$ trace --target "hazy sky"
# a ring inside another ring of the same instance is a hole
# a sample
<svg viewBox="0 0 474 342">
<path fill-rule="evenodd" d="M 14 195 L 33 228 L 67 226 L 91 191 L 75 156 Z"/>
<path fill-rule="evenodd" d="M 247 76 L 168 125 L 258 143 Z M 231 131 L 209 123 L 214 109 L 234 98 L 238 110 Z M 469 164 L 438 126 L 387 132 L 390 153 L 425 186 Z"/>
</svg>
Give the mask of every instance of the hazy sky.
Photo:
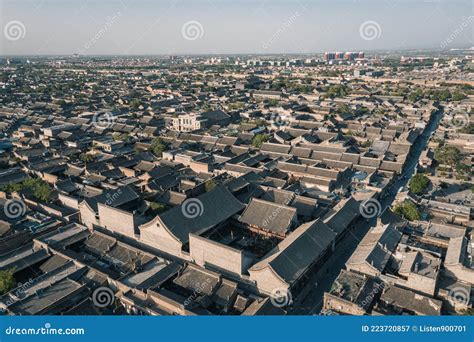
<svg viewBox="0 0 474 342">
<path fill-rule="evenodd" d="M 329 50 L 348 51 L 392 49 L 473 47 L 474 25 L 473 0 L 153 0 L 0 0 L 0 21 L 2 31 L 0 37 L 0 55 L 102 54 L 165 54 L 281 53 L 311 53 Z"/>
</svg>

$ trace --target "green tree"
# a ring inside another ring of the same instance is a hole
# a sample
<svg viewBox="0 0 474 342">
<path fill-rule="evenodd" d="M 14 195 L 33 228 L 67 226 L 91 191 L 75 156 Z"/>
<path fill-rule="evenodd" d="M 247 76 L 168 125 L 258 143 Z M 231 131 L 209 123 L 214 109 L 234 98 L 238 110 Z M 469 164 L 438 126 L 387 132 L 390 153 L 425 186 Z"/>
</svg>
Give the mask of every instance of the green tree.
<svg viewBox="0 0 474 342">
<path fill-rule="evenodd" d="M 471 123 L 464 127 L 459 130 L 460 133 L 473 134 L 474 134 L 474 124 Z"/>
<path fill-rule="evenodd" d="M 339 104 L 336 109 L 336 112 L 339 113 L 352 113 L 352 111 L 350 107 L 346 104 Z"/>
<path fill-rule="evenodd" d="M 0 294 L 4 294 L 8 292 L 13 288 L 15 284 L 15 280 L 14 276 L 15 270 L 13 269 L 7 269 L 9 270 L 4 270 L 0 271 Z"/>
<path fill-rule="evenodd" d="M 84 162 L 87 163 L 93 162 L 95 160 L 95 156 L 91 154 L 86 153 L 82 153 L 81 155 L 80 153 L 79 159 Z"/>
<path fill-rule="evenodd" d="M 254 136 L 251 143 L 252 143 L 253 146 L 259 148 L 263 145 L 263 143 L 267 142 L 269 139 L 268 135 L 262 134 L 258 134 Z"/>
<path fill-rule="evenodd" d="M 163 152 L 167 149 L 167 143 L 162 140 L 161 138 L 157 137 L 153 139 L 151 143 L 150 149 L 152 153 L 159 157 L 161 157 Z"/>
<path fill-rule="evenodd" d="M 421 217 L 420 213 L 418 210 L 416 205 L 412 202 L 408 200 L 405 200 L 405 201 L 396 205 L 394 209 L 394 212 L 400 216 L 410 221 L 419 220 Z"/>
<path fill-rule="evenodd" d="M 16 192 L 24 190 L 29 190 L 36 199 L 44 202 L 48 202 L 51 200 L 53 192 L 51 188 L 47 183 L 42 180 L 38 178 L 29 178 L 20 183 L 12 184 L 2 187 L 2 190 L 9 192 Z"/>
<path fill-rule="evenodd" d="M 457 91 L 452 94 L 452 100 L 455 101 L 460 101 L 468 97 L 464 94 L 460 92 L 457 92 Z"/>
<path fill-rule="evenodd" d="M 44 202 L 48 202 L 51 200 L 52 196 L 52 191 L 50 187 L 47 184 L 43 183 L 45 184 L 41 184 L 34 188 L 33 196 L 39 200 L 43 201 Z"/>
<path fill-rule="evenodd" d="M 269 99 L 267 103 L 268 103 L 269 106 L 275 106 L 279 105 L 280 101 L 276 99 Z"/>
<path fill-rule="evenodd" d="M 411 180 L 409 184 L 410 191 L 418 195 L 423 193 L 429 185 L 430 183 L 430 179 L 423 174 L 416 174 Z"/>
<path fill-rule="evenodd" d="M 438 162 L 444 164 L 452 166 L 450 167 L 455 167 L 461 161 L 462 157 L 460 150 L 455 147 L 451 146 L 440 146 L 442 147 L 438 147 L 435 151 L 435 158 Z"/>
<path fill-rule="evenodd" d="M 155 202 L 149 202 L 149 205 L 152 210 L 156 213 L 158 214 L 165 211 L 167 208 L 168 207 L 164 204 Z"/>
<path fill-rule="evenodd" d="M 331 85 L 333 86 L 329 86 L 326 91 L 327 92 L 327 96 L 331 98 L 342 97 L 344 97 L 349 94 L 349 90 L 347 86 L 343 85 Z"/>
<path fill-rule="evenodd" d="M 416 90 L 412 92 L 408 95 L 408 99 L 412 102 L 416 102 L 422 99 L 423 97 L 423 92 L 421 88 L 417 88 Z"/>
<path fill-rule="evenodd" d="M 130 101 L 130 107 L 133 109 L 137 109 L 139 108 L 141 104 L 140 100 L 136 99 L 132 99 L 134 100 Z"/>
</svg>

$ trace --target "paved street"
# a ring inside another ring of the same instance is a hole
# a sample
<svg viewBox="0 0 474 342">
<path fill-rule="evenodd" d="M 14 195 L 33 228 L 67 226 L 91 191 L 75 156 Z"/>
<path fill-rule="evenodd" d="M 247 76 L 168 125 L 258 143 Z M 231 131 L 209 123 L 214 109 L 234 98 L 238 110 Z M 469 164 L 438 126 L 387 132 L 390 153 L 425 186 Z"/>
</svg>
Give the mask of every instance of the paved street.
<svg viewBox="0 0 474 342">
<path fill-rule="evenodd" d="M 330 290 L 332 284 L 345 264 L 357 247 L 360 241 L 370 229 L 376 225 L 376 218 L 369 220 L 360 219 L 356 224 L 355 228 L 344 237 L 336 247 L 335 253 L 330 257 L 318 273 L 311 278 L 307 285 L 295 299 L 292 307 L 288 309 L 289 314 L 318 314 L 322 308 L 324 292 Z M 382 209 L 382 212 L 390 207 L 396 196 L 398 189 L 407 185 L 408 181 L 414 173 L 421 153 L 426 147 L 430 137 L 437 127 L 443 115 L 443 111 L 436 112 L 413 147 L 404 168 L 403 174 L 387 188 L 386 196 L 380 200 Z"/>
</svg>

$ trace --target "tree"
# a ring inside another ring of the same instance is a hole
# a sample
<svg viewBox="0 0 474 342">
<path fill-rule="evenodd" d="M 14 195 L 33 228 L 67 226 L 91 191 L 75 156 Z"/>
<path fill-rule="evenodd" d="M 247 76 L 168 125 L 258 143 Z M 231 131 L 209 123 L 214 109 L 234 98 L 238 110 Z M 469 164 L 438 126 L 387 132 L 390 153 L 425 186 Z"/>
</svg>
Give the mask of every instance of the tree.
<svg viewBox="0 0 474 342">
<path fill-rule="evenodd" d="M 279 105 L 280 101 L 276 99 L 269 99 L 268 101 L 268 105 L 271 106 L 275 106 Z"/>
<path fill-rule="evenodd" d="M 339 113 L 352 113 L 352 111 L 350 107 L 346 104 L 339 104 L 336 109 L 336 112 Z"/>
<path fill-rule="evenodd" d="M 149 202 L 149 207 L 156 213 L 160 213 L 165 211 L 167 207 L 165 204 L 154 202 Z"/>
<path fill-rule="evenodd" d="M 157 156 L 161 157 L 163 152 L 167 149 L 167 143 L 164 142 L 161 138 L 157 137 L 152 140 L 150 148 L 151 152 Z"/>
<path fill-rule="evenodd" d="M 16 192 L 24 190 L 29 190 L 36 199 L 45 202 L 49 202 L 51 199 L 53 194 L 52 190 L 48 184 L 42 180 L 38 178 L 29 178 L 20 183 L 11 184 L 6 186 L 2 187 L 3 190 L 7 192 Z"/>
<path fill-rule="evenodd" d="M 4 270 L 0 271 L 0 294 L 4 294 L 8 292 L 14 287 L 15 283 L 14 275 L 15 271 L 14 269 L 7 269 L 9 270 Z"/>
<path fill-rule="evenodd" d="M 81 155 L 80 153 L 79 159 L 84 162 L 87 163 L 93 162 L 95 160 L 95 156 L 91 154 L 86 153 L 82 153 Z"/>
<path fill-rule="evenodd" d="M 453 146 L 440 146 L 442 147 L 438 147 L 435 151 L 435 159 L 440 163 L 444 164 L 449 165 L 452 167 L 456 166 L 461 161 L 462 157 L 460 150 Z"/>
<path fill-rule="evenodd" d="M 455 165 L 455 169 L 457 174 L 457 178 L 460 179 L 467 181 L 469 180 L 469 175 L 473 173 L 472 169 L 473 168 L 469 165 L 464 164 L 460 162 Z"/>
<path fill-rule="evenodd" d="M 420 213 L 418 210 L 416 205 L 412 202 L 408 200 L 405 200 L 405 201 L 396 205 L 394 209 L 394 212 L 400 216 L 410 221 L 419 220 L 421 217 Z"/>
<path fill-rule="evenodd" d="M 470 134 L 474 134 L 474 124 L 471 123 L 466 126 L 460 129 L 459 132 L 462 133 Z"/>
<path fill-rule="evenodd" d="M 344 85 L 332 85 L 334 86 L 329 86 L 327 89 L 327 96 L 331 98 L 340 97 L 344 97 L 349 94 L 349 89 Z"/>
<path fill-rule="evenodd" d="M 410 191 L 418 195 L 423 193 L 429 185 L 430 183 L 430 179 L 423 174 L 416 174 L 411 180 L 409 184 Z"/>
<path fill-rule="evenodd" d="M 254 136 L 252 140 L 252 145 L 257 148 L 259 148 L 262 146 L 264 142 L 268 141 L 269 137 L 267 135 L 263 134 L 258 134 Z"/>
<path fill-rule="evenodd" d="M 455 101 L 460 101 L 468 97 L 464 94 L 460 92 L 457 91 L 452 94 L 452 100 Z"/>
<path fill-rule="evenodd" d="M 52 196 L 52 191 L 50 187 L 45 183 L 43 183 L 38 185 L 34 188 L 33 195 L 33 196 L 39 200 L 44 202 L 48 202 L 51 200 Z"/>
<path fill-rule="evenodd" d="M 132 109 L 136 109 L 140 107 L 140 104 L 141 106 L 140 100 L 136 99 L 132 99 L 134 100 L 130 101 L 130 106 Z"/>
<path fill-rule="evenodd" d="M 412 102 L 416 102 L 422 99 L 423 97 L 423 92 L 421 88 L 417 88 L 416 90 L 412 92 L 408 95 L 408 99 Z"/>
</svg>

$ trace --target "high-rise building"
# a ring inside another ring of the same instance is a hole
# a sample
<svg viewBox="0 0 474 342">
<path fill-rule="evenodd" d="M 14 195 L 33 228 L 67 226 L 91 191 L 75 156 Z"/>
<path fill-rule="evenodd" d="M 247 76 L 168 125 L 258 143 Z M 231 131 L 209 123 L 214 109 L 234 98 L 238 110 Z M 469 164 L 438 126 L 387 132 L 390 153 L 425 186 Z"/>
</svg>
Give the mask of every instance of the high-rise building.
<svg viewBox="0 0 474 342">
<path fill-rule="evenodd" d="M 345 60 L 352 61 L 359 58 L 364 58 L 364 52 L 325 52 L 324 55 L 324 60 L 328 61 L 333 60 Z"/>
<path fill-rule="evenodd" d="M 324 58 L 326 61 L 333 60 L 336 58 L 336 53 L 332 52 L 325 52 L 324 54 Z"/>
</svg>

